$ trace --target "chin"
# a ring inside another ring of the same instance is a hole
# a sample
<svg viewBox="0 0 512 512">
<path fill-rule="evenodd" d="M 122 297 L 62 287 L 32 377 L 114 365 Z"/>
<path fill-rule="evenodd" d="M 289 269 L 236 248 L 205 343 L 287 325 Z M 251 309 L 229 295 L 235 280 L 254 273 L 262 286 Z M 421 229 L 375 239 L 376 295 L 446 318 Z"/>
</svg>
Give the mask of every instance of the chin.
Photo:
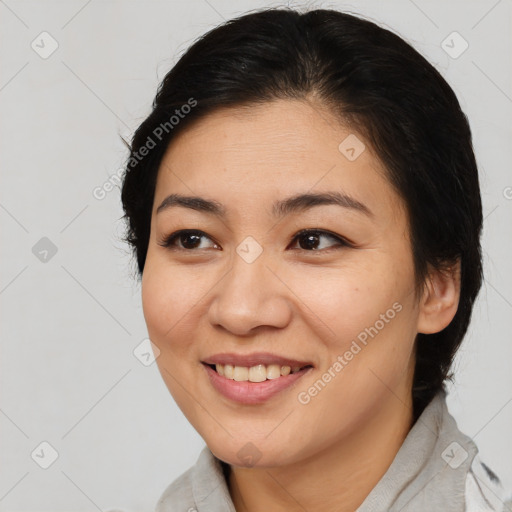
<svg viewBox="0 0 512 512">
<path fill-rule="evenodd" d="M 262 442 L 247 440 L 240 440 L 240 438 L 230 438 L 229 443 L 223 442 L 219 440 L 215 442 L 206 439 L 209 448 L 216 457 L 226 463 L 233 466 L 249 468 L 268 468 L 281 466 L 293 463 L 293 456 L 290 451 L 283 449 L 283 445 L 279 442 L 277 447 L 271 442 L 262 440 Z"/>
</svg>

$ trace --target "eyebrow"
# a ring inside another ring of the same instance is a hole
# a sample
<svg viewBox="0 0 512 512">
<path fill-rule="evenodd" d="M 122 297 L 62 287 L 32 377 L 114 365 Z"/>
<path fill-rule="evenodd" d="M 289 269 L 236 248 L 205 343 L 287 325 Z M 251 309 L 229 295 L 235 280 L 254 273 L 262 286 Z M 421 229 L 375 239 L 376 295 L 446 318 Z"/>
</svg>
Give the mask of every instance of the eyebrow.
<svg viewBox="0 0 512 512">
<path fill-rule="evenodd" d="M 299 194 L 274 202 L 272 209 L 272 213 L 274 217 L 280 218 L 293 213 L 305 211 L 317 206 L 324 205 L 335 205 L 361 213 L 369 217 L 373 217 L 373 213 L 365 204 L 346 194 L 335 192 L 325 192 L 321 193 L 307 193 Z M 201 212 L 208 213 L 223 219 L 226 219 L 228 213 L 225 207 L 220 203 L 214 200 L 207 199 L 196 196 L 187 196 L 179 194 L 171 194 L 163 200 L 156 210 L 157 214 L 172 207 L 182 207 L 192 209 Z"/>
</svg>

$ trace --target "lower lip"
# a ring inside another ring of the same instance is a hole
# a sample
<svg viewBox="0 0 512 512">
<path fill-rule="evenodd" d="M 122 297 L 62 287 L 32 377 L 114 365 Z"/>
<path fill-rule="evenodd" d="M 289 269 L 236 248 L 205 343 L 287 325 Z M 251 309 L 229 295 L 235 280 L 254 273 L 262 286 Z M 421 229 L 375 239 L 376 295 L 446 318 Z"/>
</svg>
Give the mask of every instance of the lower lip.
<svg viewBox="0 0 512 512">
<path fill-rule="evenodd" d="M 242 404 L 258 404 L 263 403 L 275 395 L 292 385 L 313 368 L 309 367 L 303 369 L 295 373 L 291 373 L 285 376 L 281 376 L 275 379 L 268 379 L 262 382 L 256 383 L 248 381 L 236 381 L 220 375 L 208 365 L 203 364 L 211 383 L 216 390 L 227 398 Z"/>
</svg>

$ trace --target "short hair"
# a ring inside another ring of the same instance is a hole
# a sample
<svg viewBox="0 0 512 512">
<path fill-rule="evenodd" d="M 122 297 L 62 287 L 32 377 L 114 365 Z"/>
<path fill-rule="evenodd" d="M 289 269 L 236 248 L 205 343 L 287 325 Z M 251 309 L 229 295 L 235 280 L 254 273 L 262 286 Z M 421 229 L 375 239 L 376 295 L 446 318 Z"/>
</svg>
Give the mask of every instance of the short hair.
<svg viewBox="0 0 512 512">
<path fill-rule="evenodd" d="M 133 248 L 140 278 L 144 269 L 150 234 L 151 215 L 158 169 L 170 141 L 190 124 L 221 108 L 249 108 L 278 99 L 315 99 L 330 109 L 342 125 L 348 126 L 368 143 L 383 165 L 388 180 L 406 205 L 412 248 L 417 292 L 423 289 L 430 267 L 444 271 L 460 260 L 460 298 L 457 311 L 449 325 L 438 333 L 428 334 L 418 333 L 415 342 L 415 367 L 412 393 L 415 420 L 453 374 L 449 373 L 455 354 L 468 328 L 474 303 L 483 280 L 480 240 L 483 219 L 477 167 L 472 145 L 470 126 L 454 92 L 436 69 L 416 50 L 396 34 L 358 16 L 333 10 L 320 9 L 302 13 L 288 7 L 258 10 L 227 21 L 196 40 L 167 74 L 159 86 L 150 114 L 140 125 L 133 136 L 122 185 L 122 199 L 126 229 L 125 241 Z"/>
</svg>

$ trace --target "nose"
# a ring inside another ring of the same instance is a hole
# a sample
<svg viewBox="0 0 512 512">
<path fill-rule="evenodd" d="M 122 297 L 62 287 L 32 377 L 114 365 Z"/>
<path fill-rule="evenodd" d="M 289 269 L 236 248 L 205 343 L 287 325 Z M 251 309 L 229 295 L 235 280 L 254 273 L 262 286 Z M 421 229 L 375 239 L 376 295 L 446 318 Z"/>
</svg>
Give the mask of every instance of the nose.
<svg viewBox="0 0 512 512">
<path fill-rule="evenodd" d="M 237 255 L 231 268 L 215 288 L 215 296 L 210 305 L 209 316 L 210 323 L 214 326 L 219 326 L 237 336 L 247 336 L 253 334 L 255 330 L 259 330 L 263 327 L 284 328 L 290 322 L 292 314 L 292 306 L 289 295 L 290 291 L 280 278 L 278 274 L 269 267 L 269 263 L 263 254 L 254 261 L 249 263 Z"/>
</svg>

